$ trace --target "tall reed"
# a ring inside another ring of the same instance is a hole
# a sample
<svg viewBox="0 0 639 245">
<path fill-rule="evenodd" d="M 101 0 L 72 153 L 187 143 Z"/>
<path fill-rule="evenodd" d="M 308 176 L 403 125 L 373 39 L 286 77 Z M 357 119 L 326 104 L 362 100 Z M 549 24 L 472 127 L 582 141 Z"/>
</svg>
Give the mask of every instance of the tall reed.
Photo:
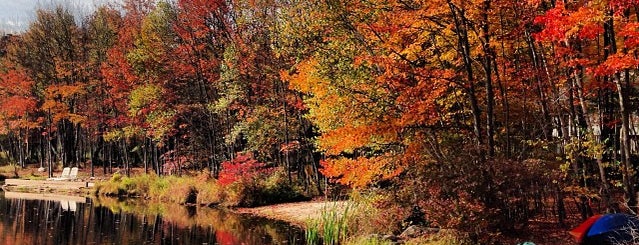
<svg viewBox="0 0 639 245">
<path fill-rule="evenodd" d="M 307 244 L 313 245 L 314 244 L 320 244 L 333 245 L 343 243 L 348 236 L 350 212 L 352 208 L 352 204 L 348 203 L 344 205 L 340 205 L 338 202 L 334 204 L 328 204 L 322 208 L 321 215 L 318 220 L 310 220 L 307 224 L 307 228 L 305 234 Z"/>
</svg>

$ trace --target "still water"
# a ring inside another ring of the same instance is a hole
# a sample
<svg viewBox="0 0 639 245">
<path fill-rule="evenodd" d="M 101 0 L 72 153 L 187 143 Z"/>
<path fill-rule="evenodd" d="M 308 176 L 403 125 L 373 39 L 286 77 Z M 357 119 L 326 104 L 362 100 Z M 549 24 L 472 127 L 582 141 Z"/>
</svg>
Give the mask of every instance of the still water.
<svg viewBox="0 0 639 245">
<path fill-rule="evenodd" d="M 52 195 L 40 195 L 0 192 L 0 244 L 48 244 L 55 245 L 78 244 L 219 244 L 223 245 L 244 244 L 303 244 L 303 230 L 285 223 L 238 214 L 220 209 L 149 203 L 143 200 L 134 200 L 120 201 L 113 199 L 89 199 L 73 197 L 63 197 Z"/>
</svg>

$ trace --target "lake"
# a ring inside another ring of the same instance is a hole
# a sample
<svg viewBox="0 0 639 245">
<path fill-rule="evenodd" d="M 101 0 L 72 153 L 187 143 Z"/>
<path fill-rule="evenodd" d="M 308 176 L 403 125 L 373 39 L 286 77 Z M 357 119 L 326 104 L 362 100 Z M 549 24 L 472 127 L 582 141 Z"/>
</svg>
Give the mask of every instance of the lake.
<svg viewBox="0 0 639 245">
<path fill-rule="evenodd" d="M 93 199 L 53 195 L 31 194 L 0 192 L 0 244 L 49 244 L 54 245 L 77 244 L 219 244 L 223 245 L 244 244 L 304 244 L 304 234 L 301 229 L 282 222 L 235 213 L 228 210 L 204 207 L 190 207 L 174 204 L 155 203 L 144 200 Z"/>
</svg>

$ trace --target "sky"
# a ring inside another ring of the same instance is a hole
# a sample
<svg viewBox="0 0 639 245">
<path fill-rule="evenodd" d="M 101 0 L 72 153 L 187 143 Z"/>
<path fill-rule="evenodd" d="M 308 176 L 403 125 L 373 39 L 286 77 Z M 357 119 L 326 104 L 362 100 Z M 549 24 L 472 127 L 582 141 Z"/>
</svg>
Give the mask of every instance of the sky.
<svg viewBox="0 0 639 245">
<path fill-rule="evenodd" d="M 24 30 L 29 26 L 30 21 L 34 19 L 36 9 L 45 8 L 51 8 L 58 5 L 66 6 L 79 18 L 90 14 L 96 7 L 109 2 L 115 2 L 118 0 L 0 0 L 0 33 L 16 33 Z"/>
</svg>

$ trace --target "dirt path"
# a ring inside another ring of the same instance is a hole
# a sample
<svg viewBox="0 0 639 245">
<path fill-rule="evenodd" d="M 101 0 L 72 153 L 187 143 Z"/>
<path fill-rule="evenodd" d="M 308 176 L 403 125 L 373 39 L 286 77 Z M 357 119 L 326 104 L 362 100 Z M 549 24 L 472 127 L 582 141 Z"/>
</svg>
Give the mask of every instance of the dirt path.
<svg viewBox="0 0 639 245">
<path fill-rule="evenodd" d="M 321 218 L 322 210 L 327 210 L 344 209 L 347 205 L 347 201 L 311 201 L 307 202 L 288 203 L 252 208 L 240 208 L 236 210 L 240 213 L 244 213 L 274 219 L 285 221 L 304 228 L 306 224 L 309 220 L 316 220 Z"/>
</svg>

